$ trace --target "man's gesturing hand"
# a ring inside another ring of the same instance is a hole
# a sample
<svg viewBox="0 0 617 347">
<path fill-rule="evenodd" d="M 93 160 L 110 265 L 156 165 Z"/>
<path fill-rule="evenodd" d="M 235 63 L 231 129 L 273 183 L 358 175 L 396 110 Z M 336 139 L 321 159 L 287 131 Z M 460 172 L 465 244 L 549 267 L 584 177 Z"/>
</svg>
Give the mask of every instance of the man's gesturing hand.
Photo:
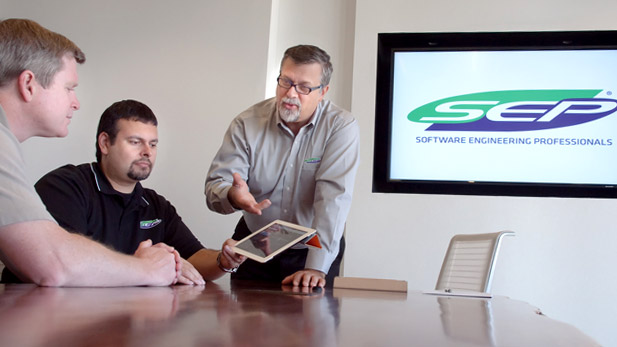
<svg viewBox="0 0 617 347">
<path fill-rule="evenodd" d="M 253 214 L 261 215 L 263 209 L 268 208 L 271 204 L 270 200 L 266 199 L 258 203 L 250 192 L 247 184 L 238 173 L 233 173 L 233 183 L 228 192 L 228 199 L 235 208 L 241 209 Z"/>
</svg>

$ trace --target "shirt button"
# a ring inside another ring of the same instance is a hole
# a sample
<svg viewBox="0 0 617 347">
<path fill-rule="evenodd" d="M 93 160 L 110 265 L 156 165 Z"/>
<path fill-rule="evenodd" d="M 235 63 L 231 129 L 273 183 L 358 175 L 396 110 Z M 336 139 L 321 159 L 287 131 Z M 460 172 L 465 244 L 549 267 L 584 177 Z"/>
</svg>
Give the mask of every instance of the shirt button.
<svg viewBox="0 0 617 347">
<path fill-rule="evenodd" d="M 290 164 L 290 167 L 293 167 L 293 164 Z"/>
<path fill-rule="evenodd" d="M 284 209 L 283 212 L 286 213 L 287 213 L 287 209 Z"/>
<path fill-rule="evenodd" d="M 290 187 L 286 187 L 286 190 L 289 191 L 290 189 Z"/>
</svg>

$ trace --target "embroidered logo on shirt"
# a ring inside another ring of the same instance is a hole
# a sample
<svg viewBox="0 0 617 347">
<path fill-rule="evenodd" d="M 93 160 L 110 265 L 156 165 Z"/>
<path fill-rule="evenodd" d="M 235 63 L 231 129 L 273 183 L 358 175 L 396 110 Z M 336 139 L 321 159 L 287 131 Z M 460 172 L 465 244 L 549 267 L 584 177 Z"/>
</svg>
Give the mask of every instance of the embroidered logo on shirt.
<svg viewBox="0 0 617 347">
<path fill-rule="evenodd" d="M 162 220 L 160 219 L 155 219 L 153 220 L 141 221 L 140 224 L 140 229 L 149 229 L 154 227 L 162 222 Z"/>
<path fill-rule="evenodd" d="M 309 158 L 304 160 L 305 163 L 320 163 L 321 159 L 322 158 L 312 157 L 314 158 Z"/>
</svg>

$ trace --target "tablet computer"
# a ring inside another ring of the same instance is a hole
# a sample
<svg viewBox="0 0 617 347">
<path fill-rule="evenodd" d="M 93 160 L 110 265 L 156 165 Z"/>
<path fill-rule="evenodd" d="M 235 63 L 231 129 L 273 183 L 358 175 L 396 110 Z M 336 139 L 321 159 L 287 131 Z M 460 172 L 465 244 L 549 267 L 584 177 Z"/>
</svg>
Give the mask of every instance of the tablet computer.
<svg viewBox="0 0 617 347">
<path fill-rule="evenodd" d="M 288 248 L 316 233 L 316 230 L 280 220 L 275 220 L 241 240 L 233 247 L 235 252 L 259 262 L 264 263 Z"/>
</svg>

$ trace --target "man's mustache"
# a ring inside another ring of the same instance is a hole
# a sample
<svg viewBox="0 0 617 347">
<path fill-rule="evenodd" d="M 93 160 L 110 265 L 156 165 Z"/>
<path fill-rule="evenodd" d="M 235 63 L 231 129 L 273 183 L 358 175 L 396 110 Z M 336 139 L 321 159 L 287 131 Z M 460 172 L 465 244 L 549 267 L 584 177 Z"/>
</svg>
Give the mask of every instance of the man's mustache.
<svg viewBox="0 0 617 347">
<path fill-rule="evenodd" d="M 296 98 L 283 98 L 282 101 L 284 103 L 295 105 L 299 107 L 301 106 L 300 100 Z"/>
</svg>

